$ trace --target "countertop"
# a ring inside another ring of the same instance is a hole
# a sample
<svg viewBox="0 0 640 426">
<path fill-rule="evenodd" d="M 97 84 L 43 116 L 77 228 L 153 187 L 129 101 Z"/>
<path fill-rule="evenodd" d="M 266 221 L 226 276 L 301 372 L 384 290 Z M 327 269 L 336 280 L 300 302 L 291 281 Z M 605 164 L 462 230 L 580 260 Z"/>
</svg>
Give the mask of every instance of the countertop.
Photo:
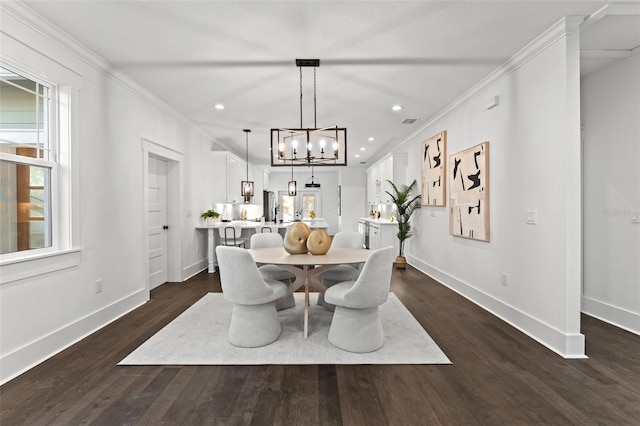
<svg viewBox="0 0 640 426">
<path fill-rule="evenodd" d="M 229 222 L 219 222 L 212 226 L 202 225 L 195 227 L 202 229 L 215 228 L 219 228 L 222 226 L 239 226 L 242 228 L 254 228 L 262 226 L 276 226 L 280 229 L 285 229 L 292 225 L 292 224 L 297 222 L 289 222 L 274 224 L 276 223 L 269 223 L 261 224 L 260 222 L 252 221 L 233 221 Z M 303 220 L 302 222 L 308 225 L 312 229 L 317 229 L 319 228 L 324 229 L 328 228 L 329 224 L 325 220 L 321 219 L 315 219 L 311 220 Z"/>
<path fill-rule="evenodd" d="M 389 225 L 397 225 L 397 221 L 394 220 L 393 222 L 388 219 L 375 219 L 368 217 L 363 217 L 358 220 L 368 222 L 372 224 Z"/>
</svg>

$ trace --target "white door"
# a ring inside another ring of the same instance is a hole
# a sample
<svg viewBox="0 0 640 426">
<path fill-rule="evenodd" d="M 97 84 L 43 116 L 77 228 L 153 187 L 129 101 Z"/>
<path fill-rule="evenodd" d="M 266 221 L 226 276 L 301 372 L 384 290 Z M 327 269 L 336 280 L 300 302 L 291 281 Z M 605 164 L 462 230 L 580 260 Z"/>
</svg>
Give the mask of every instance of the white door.
<svg viewBox="0 0 640 426">
<path fill-rule="evenodd" d="M 148 208 L 148 230 L 149 252 L 149 284 L 150 290 L 166 282 L 168 265 L 167 254 L 167 165 L 165 161 L 149 156 L 148 179 L 148 195 L 149 199 Z"/>
</svg>

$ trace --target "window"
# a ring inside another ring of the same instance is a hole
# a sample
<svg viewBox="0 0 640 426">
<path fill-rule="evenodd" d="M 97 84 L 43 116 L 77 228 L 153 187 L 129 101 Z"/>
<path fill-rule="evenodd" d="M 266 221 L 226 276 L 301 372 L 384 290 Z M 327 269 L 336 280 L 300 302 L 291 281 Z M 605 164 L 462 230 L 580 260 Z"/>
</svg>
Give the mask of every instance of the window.
<svg viewBox="0 0 640 426">
<path fill-rule="evenodd" d="M 51 98 L 52 87 L 24 76 L 5 68 L 0 68 L 0 236 L 0 255 L 5 254 L 52 247 L 53 243 L 52 214 L 52 182 L 56 172 L 54 145 L 50 136 L 53 113 Z"/>
</svg>

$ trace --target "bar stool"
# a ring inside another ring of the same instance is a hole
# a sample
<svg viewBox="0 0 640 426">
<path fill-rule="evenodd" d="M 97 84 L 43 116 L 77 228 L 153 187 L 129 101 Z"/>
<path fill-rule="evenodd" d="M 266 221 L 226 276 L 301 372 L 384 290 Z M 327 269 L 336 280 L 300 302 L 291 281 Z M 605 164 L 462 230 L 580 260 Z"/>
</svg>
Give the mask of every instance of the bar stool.
<svg viewBox="0 0 640 426">
<path fill-rule="evenodd" d="M 260 226 L 260 233 L 278 233 L 278 228 L 277 226 L 261 225 Z"/>
<path fill-rule="evenodd" d="M 222 245 L 229 246 L 233 246 L 246 248 L 247 238 L 241 238 L 242 231 L 242 227 L 238 226 L 225 226 L 223 225 L 219 227 L 219 234 L 222 241 Z"/>
</svg>

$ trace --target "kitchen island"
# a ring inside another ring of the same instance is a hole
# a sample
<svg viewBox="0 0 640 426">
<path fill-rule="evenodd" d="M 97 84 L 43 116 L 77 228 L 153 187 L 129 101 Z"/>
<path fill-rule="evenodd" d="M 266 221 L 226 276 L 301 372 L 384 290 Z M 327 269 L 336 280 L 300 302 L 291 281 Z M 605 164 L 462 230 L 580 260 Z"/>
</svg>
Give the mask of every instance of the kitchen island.
<svg viewBox="0 0 640 426">
<path fill-rule="evenodd" d="M 263 224 L 259 221 L 241 220 L 236 220 L 228 222 L 219 222 L 211 226 L 196 226 L 196 230 L 207 231 L 207 247 L 208 273 L 214 273 L 217 262 L 215 254 L 215 247 L 223 242 L 219 235 L 220 229 L 229 226 L 239 226 L 242 230 L 241 237 L 250 239 L 251 235 L 257 232 L 261 232 L 263 227 L 271 227 L 275 229 L 284 237 L 289 226 L 297 222 L 286 222 L 277 224 L 268 222 Z M 313 230 L 320 229 L 327 230 L 329 225 L 324 219 L 320 218 L 308 219 L 301 220 Z M 246 248 L 250 248 L 248 245 Z"/>
</svg>

